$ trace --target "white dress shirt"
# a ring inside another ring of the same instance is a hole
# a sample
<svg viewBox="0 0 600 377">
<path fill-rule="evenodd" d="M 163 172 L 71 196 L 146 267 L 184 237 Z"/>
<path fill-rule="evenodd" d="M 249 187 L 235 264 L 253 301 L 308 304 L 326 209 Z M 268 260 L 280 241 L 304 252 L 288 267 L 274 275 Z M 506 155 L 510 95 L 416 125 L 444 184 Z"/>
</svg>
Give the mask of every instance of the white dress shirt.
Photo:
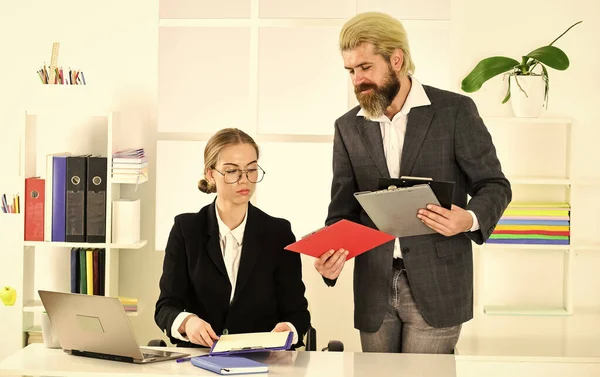
<svg viewBox="0 0 600 377">
<path fill-rule="evenodd" d="M 220 246 L 222 251 L 226 269 L 232 288 L 230 298 L 230 303 L 234 296 L 241 255 L 244 232 L 247 218 L 247 210 L 242 222 L 235 229 L 230 230 L 220 217 L 218 208 L 216 214 L 219 231 Z M 172 336 L 180 340 L 189 341 L 186 335 L 185 338 L 178 330 L 185 319 L 194 313 L 182 312 L 176 318 L 171 328 L 171 332 Z M 292 344 L 297 343 L 298 337 L 295 327 L 289 322 L 284 322 L 289 326 L 293 333 L 293 337 Z"/>
<path fill-rule="evenodd" d="M 379 122 L 381 131 L 384 152 L 389 173 L 391 178 L 400 178 L 400 165 L 407 125 L 408 115 L 412 108 L 432 105 L 421 83 L 417 81 L 414 77 L 411 77 L 412 85 L 404 104 L 400 111 L 390 119 L 385 115 L 369 120 Z M 397 237 L 394 246 L 394 258 L 402 258 L 402 255 L 399 240 Z M 473 211 L 468 210 L 473 219 L 473 225 L 469 231 L 474 231 L 479 229 L 478 221 Z M 361 109 L 356 115 L 366 117 L 365 112 Z"/>
</svg>

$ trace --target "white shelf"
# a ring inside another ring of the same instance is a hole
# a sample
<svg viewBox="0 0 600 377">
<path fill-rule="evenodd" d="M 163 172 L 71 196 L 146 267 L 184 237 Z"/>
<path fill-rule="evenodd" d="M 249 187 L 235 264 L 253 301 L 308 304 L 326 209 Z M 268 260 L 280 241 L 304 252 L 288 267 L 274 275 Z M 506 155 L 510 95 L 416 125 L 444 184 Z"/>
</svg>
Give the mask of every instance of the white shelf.
<svg viewBox="0 0 600 377">
<path fill-rule="evenodd" d="M 110 112 L 108 101 L 95 86 L 85 85 L 67 85 L 45 84 L 40 84 L 31 91 L 26 104 L 27 112 L 30 115 L 59 114 L 65 109 L 66 104 L 70 104 L 74 112 L 78 114 L 84 114 L 90 117 L 108 117 Z"/>
<path fill-rule="evenodd" d="M 600 339 L 573 337 L 541 337 L 498 338 L 500 337 L 484 338 L 475 337 L 469 338 L 461 337 L 456 348 L 457 359 L 466 359 L 473 358 L 479 361 L 487 360 L 492 361 L 517 360 L 522 362 L 535 360 L 539 362 L 545 359 L 554 363 L 566 359 L 572 362 L 585 362 L 596 363 L 600 362 Z"/>
<path fill-rule="evenodd" d="M 133 244 L 109 243 L 93 243 L 65 242 L 57 242 L 35 241 L 25 241 L 24 244 L 26 246 L 41 247 L 52 247 L 75 248 L 100 248 L 123 249 L 139 249 L 143 247 L 147 244 L 147 240 L 142 240 L 138 242 Z"/>
<path fill-rule="evenodd" d="M 148 181 L 148 177 L 143 177 L 137 182 L 124 181 L 119 179 L 120 178 L 111 178 L 111 183 L 116 184 L 126 184 L 131 185 L 142 184 Z"/>
<path fill-rule="evenodd" d="M 589 242 L 589 243 L 584 242 L 580 242 L 578 243 L 574 243 L 571 247 L 576 250 L 600 250 L 600 243 Z"/>
<path fill-rule="evenodd" d="M 563 316 L 572 315 L 565 308 L 561 307 L 540 307 L 518 306 L 506 306 L 490 305 L 486 305 L 483 310 L 485 314 L 491 315 L 516 316 Z"/>
<path fill-rule="evenodd" d="M 516 185 L 559 185 L 568 186 L 572 185 L 583 186 L 590 186 L 588 187 L 600 186 L 600 178 L 577 178 L 555 177 L 545 177 L 523 176 L 516 176 L 512 177 L 507 177 L 510 183 Z"/>
<path fill-rule="evenodd" d="M 573 178 L 572 180 L 572 184 L 580 186 L 589 186 L 591 187 L 596 186 L 600 186 L 600 178 L 594 177 L 590 178 L 581 177 L 577 178 Z"/>
<path fill-rule="evenodd" d="M 531 316 L 502 316 L 486 315 L 476 310 L 472 320 L 464 324 L 463 331 L 457 345 L 456 355 L 485 357 L 530 358 L 528 357 L 577 358 L 594 357 L 596 362 L 600 361 L 600 310 L 588 307 L 575 307 L 573 315 L 563 315 L 539 317 Z"/>
<path fill-rule="evenodd" d="M 44 307 L 42 304 L 41 300 L 30 300 L 25 304 L 23 308 L 23 312 L 32 313 L 41 313 L 44 311 Z M 138 312 L 134 312 L 126 312 L 127 315 L 133 317 L 138 316 Z M 24 331 L 28 331 L 30 330 L 26 330 Z"/>
<path fill-rule="evenodd" d="M 500 123 L 505 124 L 509 123 L 528 124 L 563 124 L 568 125 L 572 123 L 572 119 L 568 118 L 546 118 L 542 117 L 536 118 L 528 118 L 506 117 L 483 117 L 484 123 Z"/>
<path fill-rule="evenodd" d="M 32 313 L 41 313 L 45 310 L 41 302 L 41 300 L 30 300 L 25 303 L 24 304 L 23 308 L 23 312 Z"/>
<path fill-rule="evenodd" d="M 520 176 L 522 177 L 507 177 L 507 178 L 511 184 L 528 185 L 572 185 L 572 180 L 568 178 L 550 177 L 526 177 Z"/>
</svg>

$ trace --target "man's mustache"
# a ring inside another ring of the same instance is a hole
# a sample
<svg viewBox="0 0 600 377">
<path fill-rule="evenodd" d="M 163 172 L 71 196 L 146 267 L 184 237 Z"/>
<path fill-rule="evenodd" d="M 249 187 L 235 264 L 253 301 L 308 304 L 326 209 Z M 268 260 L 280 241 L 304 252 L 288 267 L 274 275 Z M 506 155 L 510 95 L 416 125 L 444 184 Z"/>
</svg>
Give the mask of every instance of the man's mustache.
<svg viewBox="0 0 600 377">
<path fill-rule="evenodd" d="M 359 86 L 355 86 L 355 94 L 359 94 L 361 92 L 369 89 L 373 89 L 374 91 L 377 89 L 377 85 L 370 83 L 364 83 L 362 84 L 357 85 Z"/>
</svg>

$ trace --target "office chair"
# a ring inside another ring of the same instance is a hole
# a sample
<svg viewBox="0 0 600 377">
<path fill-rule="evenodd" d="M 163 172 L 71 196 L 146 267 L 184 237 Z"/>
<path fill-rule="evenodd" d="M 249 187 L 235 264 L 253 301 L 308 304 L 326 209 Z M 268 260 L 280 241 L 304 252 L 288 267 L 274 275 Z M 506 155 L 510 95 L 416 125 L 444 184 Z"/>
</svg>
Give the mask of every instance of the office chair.
<svg viewBox="0 0 600 377">
<path fill-rule="evenodd" d="M 311 325 L 308 330 L 305 339 L 305 351 L 317 351 L 317 333 L 315 328 Z M 344 352 L 344 346 L 342 342 L 337 340 L 330 340 L 327 347 L 324 348 L 320 351 L 339 352 Z M 166 342 L 162 339 L 153 339 L 148 342 L 148 346 L 165 347 L 167 346 Z"/>
<path fill-rule="evenodd" d="M 311 325 L 308 330 L 306 335 L 305 342 L 305 351 L 317 351 L 317 333 L 315 328 Z M 344 352 L 344 347 L 343 342 L 336 340 L 329 340 L 327 347 L 322 348 L 321 351 L 338 352 Z"/>
<path fill-rule="evenodd" d="M 162 339 L 153 339 L 149 341 L 147 345 L 149 346 L 160 347 L 167 347 L 167 346 L 166 342 Z"/>
</svg>

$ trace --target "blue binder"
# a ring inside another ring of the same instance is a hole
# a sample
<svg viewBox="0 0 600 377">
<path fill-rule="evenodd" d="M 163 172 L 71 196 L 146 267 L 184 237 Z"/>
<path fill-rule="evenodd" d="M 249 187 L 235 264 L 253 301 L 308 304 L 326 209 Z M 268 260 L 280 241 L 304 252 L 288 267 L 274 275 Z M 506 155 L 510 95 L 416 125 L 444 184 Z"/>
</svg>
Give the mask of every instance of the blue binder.
<svg viewBox="0 0 600 377">
<path fill-rule="evenodd" d="M 52 229 L 51 238 L 52 242 L 65 242 L 66 234 L 66 198 L 67 176 L 67 156 L 53 156 L 52 186 Z"/>
<path fill-rule="evenodd" d="M 217 356 L 203 355 L 191 358 L 191 363 L 195 366 L 222 375 L 248 374 L 263 373 L 268 373 L 268 366 L 264 364 L 239 356 Z"/>
</svg>

